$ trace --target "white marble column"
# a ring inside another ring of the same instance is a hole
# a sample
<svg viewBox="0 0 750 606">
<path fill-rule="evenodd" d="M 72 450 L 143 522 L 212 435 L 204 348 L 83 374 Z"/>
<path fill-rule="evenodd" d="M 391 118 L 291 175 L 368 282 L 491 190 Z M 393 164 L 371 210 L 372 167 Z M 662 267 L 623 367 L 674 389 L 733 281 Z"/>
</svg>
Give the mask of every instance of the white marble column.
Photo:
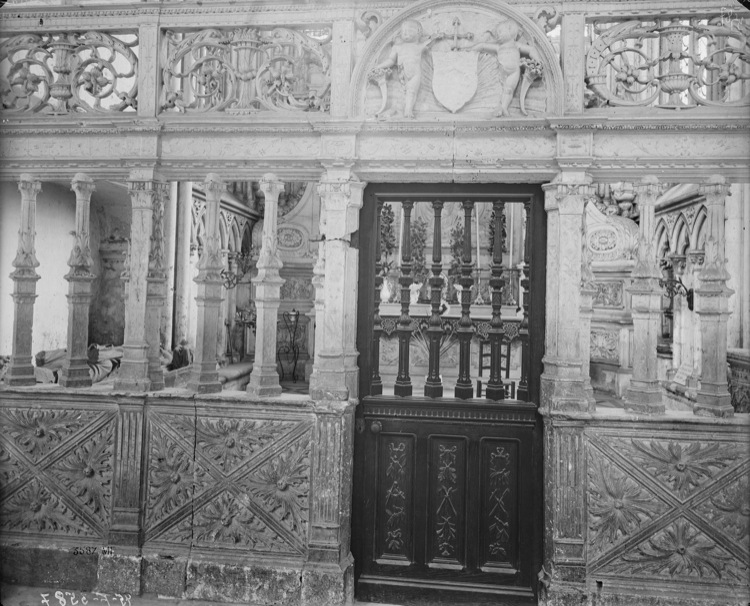
<svg viewBox="0 0 750 606">
<path fill-rule="evenodd" d="M 701 283 L 696 292 L 696 310 L 700 318 L 701 328 L 701 383 L 694 409 L 695 414 L 724 417 L 734 415 L 727 383 L 726 357 L 727 349 L 727 323 L 729 314 L 728 301 L 732 292 L 726 285 L 729 275 L 726 269 L 725 246 L 725 199 L 729 192 L 729 186 L 721 175 L 714 175 L 706 182 L 701 184 L 699 191 L 706 199 L 708 229 L 705 246 L 705 261 L 699 276 Z"/>
<path fill-rule="evenodd" d="M 314 305 L 307 317 L 310 317 L 308 328 L 309 335 L 308 340 L 308 350 L 310 357 L 305 373 L 308 382 L 313 373 L 316 356 L 316 351 L 319 341 L 322 337 L 323 325 L 322 321 L 324 310 L 324 303 L 325 258 L 324 243 L 320 242 L 318 245 L 317 259 L 313 267 L 313 275 L 311 280 L 315 290 L 315 294 Z M 324 218 L 321 208 L 321 219 L 320 224 L 322 225 Z"/>
<path fill-rule="evenodd" d="M 171 350 L 173 346 L 173 326 L 175 315 L 175 278 L 177 231 L 177 211 L 179 191 L 179 183 L 172 181 L 169 187 L 169 196 L 165 199 L 164 218 L 164 241 L 166 284 L 165 288 L 166 296 L 165 303 L 161 312 L 161 343 L 166 349 Z"/>
<path fill-rule="evenodd" d="M 40 278 L 35 269 L 40 265 L 35 254 L 35 236 L 36 198 L 41 189 L 41 183 L 32 174 L 22 174 L 18 184 L 21 195 L 21 207 L 17 254 L 12 264 L 15 269 L 10 275 L 13 281 L 14 319 L 11 357 L 5 380 L 8 386 L 26 386 L 35 384 L 34 368 L 32 362 L 33 307 L 36 296 L 36 283 Z"/>
<path fill-rule="evenodd" d="M 255 292 L 256 318 L 256 332 L 254 365 L 246 391 L 256 397 L 278 396 L 282 393 L 277 368 L 277 336 L 278 314 L 280 303 L 280 290 L 285 281 L 279 275 L 282 263 L 278 255 L 277 244 L 278 198 L 285 185 L 272 174 L 266 174 L 260 181 L 260 186 L 265 198 L 261 249 L 257 263 L 257 274 L 252 280 Z"/>
<path fill-rule="evenodd" d="M 147 321 L 147 306 L 149 290 L 149 268 L 152 245 L 154 208 L 155 200 L 166 185 L 151 169 L 140 169 L 132 172 L 128 181 L 128 187 L 131 199 L 131 227 L 129 248 L 123 278 L 126 282 L 125 322 L 123 355 L 118 377 L 115 382 L 115 389 L 134 391 L 147 391 L 152 388 L 149 373 L 149 341 L 152 337 L 148 334 Z"/>
<path fill-rule="evenodd" d="M 547 410 L 566 411 L 588 411 L 593 409 L 593 403 L 586 393 L 581 346 L 581 332 L 583 328 L 581 316 L 582 220 L 585 200 L 593 194 L 590 177 L 586 173 L 574 171 L 566 171 L 559 174 L 553 182 L 544 185 L 547 216 L 547 276 L 544 372 L 541 378 L 541 406 Z"/>
<path fill-rule="evenodd" d="M 163 369 L 161 367 L 160 352 L 162 329 L 162 311 L 166 305 L 167 291 L 167 273 L 164 230 L 165 222 L 165 210 L 166 204 L 169 199 L 170 185 L 165 183 L 159 183 L 156 188 L 153 203 L 151 247 L 149 258 L 147 284 L 146 339 L 148 343 L 148 370 L 151 383 L 150 390 L 160 390 L 164 389 Z"/>
<path fill-rule="evenodd" d="M 731 185 L 731 194 L 726 201 L 725 221 L 726 229 L 726 251 L 737 251 L 727 256 L 727 269 L 730 275 L 727 286 L 734 291 L 729 300 L 730 315 L 728 321 L 728 348 L 750 348 L 750 277 L 750 218 L 750 184 L 735 183 Z"/>
<path fill-rule="evenodd" d="M 173 331 L 172 340 L 175 347 L 184 339 L 188 339 L 189 329 L 190 305 L 192 280 L 191 249 L 192 210 L 193 201 L 192 196 L 193 182 L 178 182 L 178 189 L 176 215 L 175 274 L 174 291 L 175 289 Z"/>
<path fill-rule="evenodd" d="M 95 188 L 93 180 L 81 172 L 73 177 L 71 188 L 76 193 L 76 215 L 75 242 L 68 261 L 70 270 L 65 277 L 69 284 L 68 305 L 67 350 L 58 382 L 65 387 L 91 387 L 92 381 L 88 364 L 88 344 L 89 310 L 92 294 L 92 286 L 95 276 L 92 272 L 93 263 L 90 247 L 90 199 Z"/>
<path fill-rule="evenodd" d="M 358 250 L 350 246 L 351 235 L 359 228 L 359 211 L 362 206 L 365 183 L 358 181 L 348 168 L 329 168 L 318 186 L 322 207 L 321 231 L 324 238 L 324 272 L 322 289 L 316 287 L 316 296 L 321 289 L 323 296 L 323 307 L 317 315 L 316 350 L 313 372 L 310 378 L 310 396 L 316 400 L 345 400 L 358 397 L 358 375 L 356 340 L 358 270 Z"/>
<path fill-rule="evenodd" d="M 197 307 L 197 318 L 195 352 L 192 372 L 188 384 L 188 389 L 200 393 L 221 392 L 221 385 L 218 380 L 217 361 L 217 337 L 220 319 L 220 308 L 222 300 L 222 284 L 221 271 L 223 267 L 219 226 L 220 204 L 221 196 L 225 189 L 225 185 L 219 174 L 209 173 L 204 183 L 206 198 L 206 228 L 204 245 L 198 264 L 198 276 L 194 279 L 198 286 L 196 299 Z"/>
<path fill-rule="evenodd" d="M 659 181 L 655 176 L 647 175 L 635 186 L 640 215 L 640 230 L 636 263 L 631 275 L 632 283 L 628 290 L 631 294 L 631 310 L 634 328 L 633 355 L 633 372 L 629 387 L 624 397 L 626 409 L 647 413 L 663 413 L 665 409 L 657 368 L 657 342 L 660 331 L 661 305 L 662 293 L 658 283 L 660 274 L 656 261 L 656 253 L 654 249 L 654 210 L 659 191 Z"/>
</svg>

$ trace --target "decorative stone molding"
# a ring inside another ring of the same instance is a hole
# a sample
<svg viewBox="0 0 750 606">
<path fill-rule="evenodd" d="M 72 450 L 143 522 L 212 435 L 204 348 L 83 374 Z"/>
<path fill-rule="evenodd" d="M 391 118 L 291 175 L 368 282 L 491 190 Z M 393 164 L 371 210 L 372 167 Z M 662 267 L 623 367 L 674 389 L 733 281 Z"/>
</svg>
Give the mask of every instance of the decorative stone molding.
<svg viewBox="0 0 750 606">
<path fill-rule="evenodd" d="M 447 0 L 426 0 L 404 10 L 381 27 L 369 38 L 352 78 L 350 116 L 379 116 L 438 116 L 447 112 L 461 118 L 470 116 L 515 113 L 517 85 L 519 111 L 554 115 L 561 114 L 562 76 L 553 50 L 543 31 L 524 15 L 510 6 L 479 0 L 463 3 L 459 9 Z M 404 91 L 388 77 L 396 70 L 405 74 Z M 514 49 L 506 56 L 505 49 Z"/>
</svg>

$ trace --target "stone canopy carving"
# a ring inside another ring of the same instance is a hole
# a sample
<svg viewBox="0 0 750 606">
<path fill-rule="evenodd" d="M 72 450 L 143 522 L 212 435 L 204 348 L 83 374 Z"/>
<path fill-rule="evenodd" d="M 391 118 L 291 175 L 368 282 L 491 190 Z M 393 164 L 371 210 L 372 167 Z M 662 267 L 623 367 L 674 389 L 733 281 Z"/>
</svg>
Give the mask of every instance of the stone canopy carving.
<svg viewBox="0 0 750 606">
<path fill-rule="evenodd" d="M 352 115 L 381 119 L 442 118 L 478 118 L 552 115 L 560 113 L 562 79 L 558 60 L 543 31 L 526 17 L 507 5 L 486 0 L 458 4 L 446 1 L 427 0 L 409 8 L 380 28 L 370 38 L 353 78 Z"/>
</svg>

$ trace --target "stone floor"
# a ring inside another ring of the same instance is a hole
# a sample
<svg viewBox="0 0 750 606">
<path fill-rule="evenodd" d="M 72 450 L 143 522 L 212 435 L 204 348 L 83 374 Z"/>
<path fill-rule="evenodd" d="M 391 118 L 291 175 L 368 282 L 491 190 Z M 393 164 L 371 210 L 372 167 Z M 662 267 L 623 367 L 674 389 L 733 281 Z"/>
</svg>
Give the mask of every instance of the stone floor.
<svg viewBox="0 0 750 606">
<path fill-rule="evenodd" d="M 45 588 L 8 585 L 2 584 L 0 588 L 0 606 L 218 606 L 215 602 L 174 599 L 161 599 L 154 595 L 133 597 L 93 592 L 70 591 L 56 588 L 52 589 Z M 397 606 L 355 601 L 353 606 Z"/>
</svg>

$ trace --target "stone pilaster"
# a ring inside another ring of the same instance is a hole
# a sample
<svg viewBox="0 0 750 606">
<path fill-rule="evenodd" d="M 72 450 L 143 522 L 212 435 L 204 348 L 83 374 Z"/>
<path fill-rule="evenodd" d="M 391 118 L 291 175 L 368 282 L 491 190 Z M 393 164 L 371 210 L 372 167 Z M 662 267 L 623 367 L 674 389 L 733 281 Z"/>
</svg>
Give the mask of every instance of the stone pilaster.
<svg viewBox="0 0 750 606">
<path fill-rule="evenodd" d="M 191 277 L 191 250 L 192 208 L 193 204 L 192 193 L 193 186 L 192 182 L 178 182 L 177 216 L 176 223 L 177 227 L 175 249 L 175 294 L 174 303 L 173 346 L 177 346 L 181 340 L 188 338 L 189 329 Z"/>
<path fill-rule="evenodd" d="M 585 213 L 582 222 L 583 226 L 581 280 L 581 295 L 580 318 L 581 322 L 580 349 L 582 364 L 582 372 L 584 384 L 584 391 L 589 408 L 595 407 L 595 400 L 590 377 L 591 321 L 593 314 L 593 299 L 596 293 L 595 278 L 592 267 L 592 255 L 587 243 L 587 233 Z"/>
<path fill-rule="evenodd" d="M 354 418 L 354 406 L 345 402 L 329 401 L 316 406 L 315 441 L 310 516 L 310 531 L 308 561 L 303 572 L 303 603 L 318 604 L 345 604 L 353 597 L 353 560 L 350 553 L 351 531 L 351 501 Z"/>
<path fill-rule="evenodd" d="M 640 213 L 640 232 L 636 264 L 632 272 L 632 284 L 628 290 L 631 294 L 631 311 L 634 325 L 633 372 L 629 387 L 624 397 L 626 409 L 648 413 L 663 413 L 665 408 L 657 371 L 657 341 L 660 330 L 662 292 L 659 285 L 660 273 L 656 263 L 656 254 L 654 248 L 654 209 L 659 192 L 659 181 L 655 176 L 647 175 L 636 185 L 637 201 Z"/>
<path fill-rule="evenodd" d="M 71 189 L 76 193 L 76 218 L 75 241 L 68 263 L 70 270 L 65 277 L 69 284 L 68 304 L 67 351 L 58 382 L 65 387 L 89 387 L 92 383 L 88 362 L 87 348 L 88 344 L 89 309 L 92 296 L 92 286 L 95 276 L 92 272 L 93 263 L 90 247 L 90 199 L 95 188 L 93 180 L 85 174 L 79 173 L 72 178 Z"/>
<path fill-rule="evenodd" d="M 347 19 L 339 21 L 334 21 L 332 25 L 331 85 L 331 116 L 335 118 L 347 117 L 347 107 L 352 68 L 354 60 L 354 44 L 356 36 L 353 20 Z"/>
<path fill-rule="evenodd" d="M 159 29 L 158 22 L 144 23 L 139 24 L 138 83 L 138 116 L 155 118 L 157 112 L 159 79 L 161 72 L 159 65 Z"/>
<path fill-rule="evenodd" d="M 23 386 L 35 384 L 34 368 L 31 361 L 32 352 L 33 308 L 36 297 L 36 282 L 40 278 L 35 269 L 40 265 L 35 254 L 35 235 L 36 199 L 41 189 L 41 182 L 29 174 L 22 174 L 18 184 L 21 195 L 21 210 L 17 254 L 12 264 L 15 269 L 10 275 L 13 281 L 14 318 L 13 323 L 13 334 L 11 358 L 5 380 L 8 386 Z"/>
<path fill-rule="evenodd" d="M 131 173 L 128 185 L 131 201 L 131 228 L 129 248 L 123 278 L 126 282 L 125 329 L 122 360 L 115 388 L 132 391 L 147 391 L 152 388 L 149 373 L 149 337 L 147 323 L 147 306 L 149 287 L 148 279 L 152 242 L 154 202 L 164 184 L 156 178 L 153 170 L 140 170 Z"/>
<path fill-rule="evenodd" d="M 545 524 L 544 571 L 548 584 L 548 593 L 553 593 L 559 586 L 582 590 L 586 575 L 585 533 L 586 525 L 586 480 L 584 423 L 547 418 L 545 422 L 545 476 L 547 480 L 545 492 Z"/>
<path fill-rule="evenodd" d="M 566 12 L 562 18 L 561 31 L 561 47 L 562 69 L 565 83 L 564 106 L 566 114 L 582 114 L 584 107 L 585 73 L 585 15 L 581 13 Z"/>
<path fill-rule="evenodd" d="M 206 228 L 204 245 L 198 264 L 198 274 L 195 279 L 198 289 L 196 298 L 197 308 L 197 318 L 195 352 L 192 372 L 187 388 L 199 393 L 221 392 L 221 385 L 218 380 L 217 361 L 217 342 L 222 294 L 222 281 L 221 272 L 223 268 L 219 224 L 221 196 L 225 189 L 225 185 L 220 176 L 214 173 L 209 173 L 204 183 L 206 198 Z"/>
<path fill-rule="evenodd" d="M 314 369 L 310 379 L 310 396 L 316 400 L 344 400 L 357 397 L 358 389 L 358 374 L 356 341 L 358 266 L 358 251 L 350 245 L 351 235 L 358 229 L 359 216 L 365 184 L 357 180 L 348 168 L 340 169 L 328 169 L 318 188 L 325 218 L 321 223 L 321 231 L 324 237 L 325 270 L 322 289 L 324 298 L 323 313 L 318 316 L 318 325 L 324 328 L 316 337 L 316 348 Z"/>
<path fill-rule="evenodd" d="M 309 352 L 310 356 L 310 368 L 309 373 L 306 369 L 306 379 L 309 380 L 314 368 L 314 364 L 316 357 L 316 349 L 321 341 L 323 332 L 323 323 L 318 320 L 323 318 L 325 303 L 324 292 L 323 288 L 325 279 L 325 257 L 324 242 L 318 243 L 318 252 L 316 262 L 313 267 L 312 283 L 315 289 L 315 293 L 314 306 L 309 315 L 310 319 L 309 327 L 315 330 L 309 330 L 310 336 Z M 325 216 L 321 214 L 321 225 Z"/>
<path fill-rule="evenodd" d="M 162 311 L 166 304 L 167 292 L 167 267 L 166 263 L 164 227 L 165 223 L 165 206 L 169 197 L 170 187 L 167 183 L 159 183 L 156 187 L 156 194 L 153 201 L 152 231 L 147 283 L 146 338 L 148 343 L 148 372 L 151 383 L 151 390 L 162 390 L 164 386 L 164 378 L 160 360 L 161 332 Z"/>
<path fill-rule="evenodd" d="M 251 281 L 255 287 L 256 323 L 256 333 L 255 356 L 253 368 L 246 391 L 256 397 L 277 396 L 282 393 L 277 368 L 277 335 L 278 313 L 280 302 L 280 290 L 285 280 L 278 274 L 282 266 L 277 247 L 278 198 L 285 185 L 272 174 L 267 174 L 260 180 L 260 187 L 265 199 L 261 250 L 257 264 L 257 274 Z"/>
<path fill-rule="evenodd" d="M 547 245 L 547 288 L 544 372 L 541 378 L 541 407 L 548 411 L 592 411 L 593 403 L 586 395 L 586 385 L 582 369 L 581 332 L 583 328 L 581 313 L 582 224 L 585 201 L 593 192 L 590 177 L 584 173 L 568 171 L 559 174 L 553 182 L 544 186 L 548 228 Z"/>
<path fill-rule="evenodd" d="M 714 175 L 705 183 L 701 184 L 699 191 L 706 199 L 708 233 L 705 244 L 705 262 L 699 275 L 700 286 L 696 291 L 696 310 L 700 318 L 701 342 L 701 381 L 694 410 L 698 414 L 724 417 L 734 415 L 727 383 L 726 359 L 727 347 L 727 324 L 729 313 L 729 297 L 733 292 L 726 286 L 729 275 L 726 269 L 725 246 L 725 201 L 730 189 L 723 176 Z"/>
</svg>

